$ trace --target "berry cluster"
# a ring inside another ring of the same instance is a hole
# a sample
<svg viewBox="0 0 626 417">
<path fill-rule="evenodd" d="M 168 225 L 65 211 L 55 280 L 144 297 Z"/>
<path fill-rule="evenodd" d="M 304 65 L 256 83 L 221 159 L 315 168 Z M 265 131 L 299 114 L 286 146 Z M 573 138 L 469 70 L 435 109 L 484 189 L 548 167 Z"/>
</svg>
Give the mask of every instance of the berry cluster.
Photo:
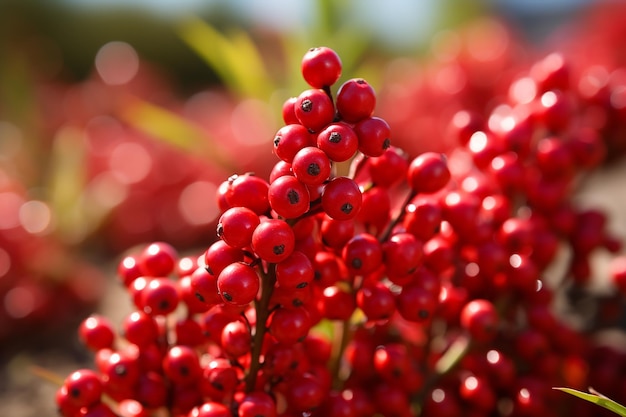
<svg viewBox="0 0 626 417">
<path fill-rule="evenodd" d="M 598 346 L 553 312 L 554 289 L 545 275 L 562 247 L 570 249 L 572 285 L 582 286 L 589 276 L 588 257 L 597 248 L 619 251 L 620 242 L 606 231 L 606 217 L 599 211 L 578 209 L 571 200 L 571 187 L 577 173 L 594 167 L 604 159 L 603 143 L 593 131 L 578 129 L 570 110 L 560 70 L 551 64 L 532 72 L 538 99 L 522 103 L 517 96 L 495 108 L 485 121 L 469 112 L 459 113 L 452 122 L 460 145 L 446 156 L 427 151 L 412 158 L 391 144 L 390 126 L 374 114 L 377 95 L 365 79 L 346 80 L 333 95 L 332 89 L 341 76 L 341 60 L 333 50 L 323 47 L 310 49 L 302 58 L 302 75 L 311 88 L 284 102 L 283 125 L 274 136 L 273 149 L 278 159 L 267 181 L 249 172 L 227 178 L 216 192 L 221 215 L 216 230 L 218 238 L 201 256 L 181 257 L 168 243 L 154 243 L 120 261 L 118 273 L 136 308 L 124 320 L 119 336 L 107 318 L 93 315 L 84 321 L 79 332 L 84 344 L 95 352 L 96 371 L 84 369 L 70 374 L 58 391 L 57 403 L 63 417 L 148 416 L 164 411 L 172 416 L 204 417 L 343 416 L 352 417 L 459 416 L 503 416 L 574 415 L 587 410 L 550 388 L 557 386 L 583 388 L 602 379 L 602 389 L 617 386 L 618 369 L 608 370 L 626 362 L 618 352 Z M 624 268 L 615 265 L 616 281 L 624 283 Z"/>
</svg>

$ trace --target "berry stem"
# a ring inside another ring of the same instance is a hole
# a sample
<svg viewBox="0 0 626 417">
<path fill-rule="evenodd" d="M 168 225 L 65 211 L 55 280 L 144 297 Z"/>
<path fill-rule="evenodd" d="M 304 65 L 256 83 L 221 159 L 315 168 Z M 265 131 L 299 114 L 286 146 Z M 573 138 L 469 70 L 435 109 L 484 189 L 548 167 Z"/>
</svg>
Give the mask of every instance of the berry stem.
<svg viewBox="0 0 626 417">
<path fill-rule="evenodd" d="M 380 236 L 378 241 L 382 243 L 387 241 L 396 225 L 401 221 L 405 213 L 405 209 L 410 202 L 414 199 L 418 192 L 412 190 L 407 196 L 400 208 L 395 218 L 392 219 L 388 224 L 386 228 Z"/>
<path fill-rule="evenodd" d="M 257 375 L 262 365 L 260 358 L 264 339 L 267 328 L 266 324 L 270 311 L 269 306 L 270 300 L 276 280 L 275 269 L 275 264 L 269 264 L 266 274 L 260 267 L 259 269 L 261 276 L 262 285 L 261 294 L 261 298 L 255 302 L 256 321 L 252 343 L 251 358 L 248 373 L 245 378 L 245 384 L 246 392 L 252 392 L 255 388 Z"/>
<path fill-rule="evenodd" d="M 338 323 L 339 331 L 335 332 L 335 351 L 330 368 L 333 384 L 333 388 L 340 389 L 343 382 L 343 379 L 341 374 L 342 368 L 342 360 L 344 352 L 351 338 L 350 336 L 351 330 L 351 323 L 349 319 Z"/>
</svg>

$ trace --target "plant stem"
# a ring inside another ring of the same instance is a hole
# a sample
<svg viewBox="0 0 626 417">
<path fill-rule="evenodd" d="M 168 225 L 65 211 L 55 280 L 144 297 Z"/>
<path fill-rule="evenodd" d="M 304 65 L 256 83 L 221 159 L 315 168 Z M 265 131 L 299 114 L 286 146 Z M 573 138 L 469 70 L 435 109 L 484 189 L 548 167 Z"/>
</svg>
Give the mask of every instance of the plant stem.
<svg viewBox="0 0 626 417">
<path fill-rule="evenodd" d="M 395 226 L 401 221 L 404 216 L 406 207 L 413 199 L 418 193 L 412 190 L 407 196 L 403 203 L 400 207 L 399 211 L 395 218 L 390 221 L 386 228 L 380 236 L 379 238 L 379 242 L 385 242 L 390 236 Z"/>
<path fill-rule="evenodd" d="M 333 381 L 333 388 L 340 389 L 343 382 L 341 372 L 343 354 L 350 339 L 351 326 L 350 319 L 340 322 L 341 330 L 339 333 L 339 339 L 335 338 L 335 344 L 336 346 L 333 359 L 330 370 Z"/>
<path fill-rule="evenodd" d="M 262 282 L 261 299 L 255 302 L 256 320 L 252 344 L 251 359 L 249 370 L 245 378 L 245 382 L 246 392 L 252 392 L 255 388 L 257 375 L 262 365 L 260 358 L 264 339 L 267 328 L 266 323 L 269 316 L 269 304 L 270 300 L 276 280 L 274 264 L 269 264 L 267 273 L 264 273 L 261 267 L 259 268 Z"/>
</svg>

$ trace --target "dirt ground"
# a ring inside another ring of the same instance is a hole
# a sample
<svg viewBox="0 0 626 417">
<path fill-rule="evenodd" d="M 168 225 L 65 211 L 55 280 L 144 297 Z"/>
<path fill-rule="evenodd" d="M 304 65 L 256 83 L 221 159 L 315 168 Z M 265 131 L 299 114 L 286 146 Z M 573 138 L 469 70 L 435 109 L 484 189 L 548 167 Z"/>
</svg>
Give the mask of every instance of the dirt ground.
<svg viewBox="0 0 626 417">
<path fill-rule="evenodd" d="M 52 381 L 56 378 L 63 378 L 72 371 L 82 367 L 93 367 L 92 356 L 78 343 L 76 329 L 81 317 L 76 317 L 73 321 L 60 328 L 37 337 L 35 342 L 26 340 L 16 341 L 15 346 L 3 346 L 0 350 L 0 417 L 52 417 L 57 416 L 54 398 L 57 385 Z M 605 209 L 610 214 L 609 227 L 616 235 L 626 238 L 626 160 L 596 173 L 585 181 L 577 200 L 581 205 Z M 130 309 L 130 301 L 116 279 L 111 275 L 107 290 L 97 311 L 107 316 L 117 325 Z M 606 276 L 606 264 L 608 256 L 600 254 L 593 264 L 598 277 Z M 593 283 L 594 288 L 601 294 L 611 290 L 606 282 L 600 278 Z M 106 265 L 106 270 L 112 270 L 111 265 Z M 41 369 L 50 374 L 46 377 Z"/>
</svg>

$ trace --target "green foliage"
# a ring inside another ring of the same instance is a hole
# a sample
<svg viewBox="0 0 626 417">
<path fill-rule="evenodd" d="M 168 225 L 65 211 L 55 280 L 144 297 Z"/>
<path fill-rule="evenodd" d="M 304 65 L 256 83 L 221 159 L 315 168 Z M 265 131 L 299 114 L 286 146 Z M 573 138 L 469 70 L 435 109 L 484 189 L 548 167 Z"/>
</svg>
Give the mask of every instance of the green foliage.
<svg viewBox="0 0 626 417">
<path fill-rule="evenodd" d="M 626 417 L 626 407 L 595 391 L 591 389 L 590 390 L 591 393 L 587 393 L 569 388 L 558 387 L 553 389 L 555 389 L 572 395 L 605 408 L 613 412 L 622 417 Z"/>
</svg>

